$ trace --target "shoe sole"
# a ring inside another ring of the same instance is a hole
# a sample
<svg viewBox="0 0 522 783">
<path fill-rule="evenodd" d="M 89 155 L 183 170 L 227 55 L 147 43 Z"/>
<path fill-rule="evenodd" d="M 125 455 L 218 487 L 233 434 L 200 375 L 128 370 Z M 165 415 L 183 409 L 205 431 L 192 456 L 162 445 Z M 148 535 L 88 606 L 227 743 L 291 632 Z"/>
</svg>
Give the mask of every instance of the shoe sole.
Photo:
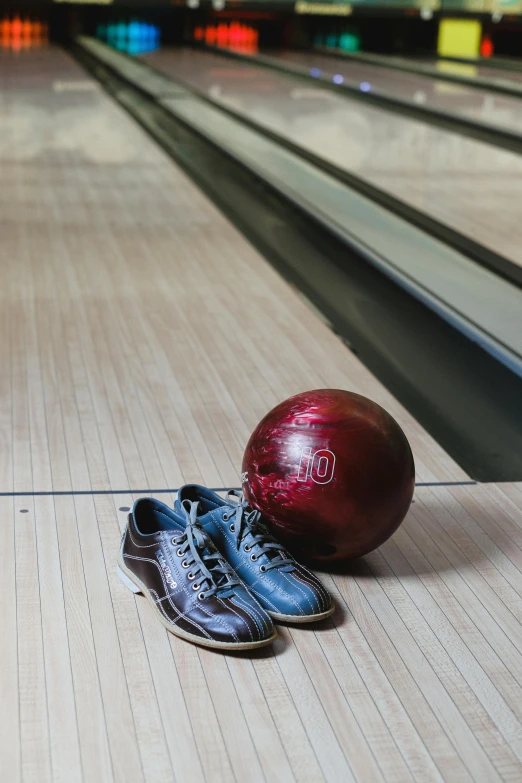
<svg viewBox="0 0 522 783">
<path fill-rule="evenodd" d="M 331 616 L 335 610 L 335 603 L 333 603 L 327 611 L 318 614 L 306 615 L 287 615 L 278 613 L 265 609 L 272 619 L 283 622 L 295 623 L 299 624 L 320 621 Z"/>
<path fill-rule="evenodd" d="M 126 567 L 118 557 L 117 570 L 117 574 L 121 581 L 129 590 L 135 594 L 143 594 L 147 599 L 151 605 L 158 619 L 165 628 L 173 634 L 187 641 L 203 646 L 216 649 L 236 651 L 253 649 L 269 645 L 277 638 L 276 630 L 271 637 L 259 641 L 251 642 L 223 642 L 206 639 L 177 628 L 168 622 L 157 608 L 156 604 L 145 585 L 131 572 Z"/>
</svg>

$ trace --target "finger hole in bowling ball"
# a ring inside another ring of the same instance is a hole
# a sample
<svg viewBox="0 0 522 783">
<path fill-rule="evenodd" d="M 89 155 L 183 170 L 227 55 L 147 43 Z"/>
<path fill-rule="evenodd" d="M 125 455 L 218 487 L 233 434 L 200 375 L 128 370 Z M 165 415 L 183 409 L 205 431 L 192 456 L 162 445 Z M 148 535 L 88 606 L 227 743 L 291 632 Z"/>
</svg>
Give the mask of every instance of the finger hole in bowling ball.
<svg viewBox="0 0 522 783">
<path fill-rule="evenodd" d="M 274 471 L 274 466 L 267 464 L 263 465 L 260 465 L 257 469 L 258 474 L 264 476 L 268 475 Z"/>
</svg>

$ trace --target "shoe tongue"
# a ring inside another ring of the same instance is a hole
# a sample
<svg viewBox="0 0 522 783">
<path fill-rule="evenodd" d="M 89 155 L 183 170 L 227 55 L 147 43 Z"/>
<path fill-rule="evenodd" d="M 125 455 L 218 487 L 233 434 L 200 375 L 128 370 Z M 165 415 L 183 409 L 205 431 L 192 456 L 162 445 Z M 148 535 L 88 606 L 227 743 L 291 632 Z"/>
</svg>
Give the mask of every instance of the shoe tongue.
<svg viewBox="0 0 522 783">
<path fill-rule="evenodd" d="M 214 549 L 212 541 L 206 532 L 198 522 L 192 526 L 192 531 L 187 526 L 186 533 L 189 538 L 192 532 L 192 539 L 194 544 L 201 553 L 208 549 Z"/>
<path fill-rule="evenodd" d="M 228 587 L 228 582 L 229 578 L 224 574 L 216 574 L 213 572 L 211 572 L 213 576 L 216 586 L 221 589 L 233 589 Z"/>
<path fill-rule="evenodd" d="M 270 561 L 280 557 L 284 560 L 288 560 L 288 565 L 290 565 L 290 560 L 288 554 L 282 549 L 270 549 L 266 554 Z M 283 565 L 281 563 L 281 568 Z"/>
<path fill-rule="evenodd" d="M 199 555 L 202 559 L 208 555 L 215 554 L 217 550 L 211 539 L 201 526 L 200 524 L 194 525 L 192 539 L 194 545 Z M 190 534 L 189 530 L 185 530 L 185 532 L 189 538 Z"/>
<path fill-rule="evenodd" d="M 259 521 L 253 525 L 253 529 L 245 522 L 245 539 L 246 539 L 257 533 L 264 537 L 266 536 L 267 540 L 276 541 L 263 521 Z M 287 559 L 288 555 L 282 547 L 277 549 L 269 549 L 262 553 L 267 557 L 269 561 L 271 561 L 279 557 Z M 249 507 L 246 513 L 248 513 L 253 510 Z"/>
<path fill-rule="evenodd" d="M 217 587 L 225 587 L 227 580 L 226 575 L 215 571 L 215 566 L 219 565 L 221 561 L 227 565 L 227 561 L 221 554 L 219 560 L 216 559 L 209 561 L 204 560 L 205 556 L 210 555 L 215 555 L 218 551 L 210 539 L 205 547 L 199 549 L 199 554 L 212 576 L 213 580 Z"/>
</svg>

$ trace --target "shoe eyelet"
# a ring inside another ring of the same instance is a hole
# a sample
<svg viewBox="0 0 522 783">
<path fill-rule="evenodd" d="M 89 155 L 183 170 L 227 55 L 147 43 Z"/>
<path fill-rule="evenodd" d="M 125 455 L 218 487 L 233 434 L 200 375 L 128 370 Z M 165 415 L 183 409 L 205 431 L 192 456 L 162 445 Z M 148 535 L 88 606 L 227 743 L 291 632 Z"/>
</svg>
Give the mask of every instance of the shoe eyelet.
<svg viewBox="0 0 522 783">
<path fill-rule="evenodd" d="M 187 575 L 188 579 L 192 581 L 193 580 L 195 579 L 195 575 L 194 575 L 189 572 Z"/>
<path fill-rule="evenodd" d="M 185 558 L 180 565 L 184 568 L 188 568 L 189 566 L 189 562 L 188 564 Z"/>
<path fill-rule="evenodd" d="M 264 573 L 267 570 L 265 565 L 262 564 L 260 567 L 260 571 Z"/>
<path fill-rule="evenodd" d="M 192 586 L 192 589 L 195 591 L 199 589 L 200 587 L 200 585 L 196 583 L 195 582 Z"/>
<path fill-rule="evenodd" d="M 198 592 L 197 598 L 201 601 L 205 600 L 206 598 L 203 593 L 204 592 L 200 592 L 199 594 Z"/>
<path fill-rule="evenodd" d="M 257 556 L 253 553 L 250 557 L 250 558 L 254 563 L 257 559 Z"/>
<path fill-rule="evenodd" d="M 251 548 L 251 546 L 247 545 L 244 546 L 244 551 L 246 552 L 250 552 Z"/>
<path fill-rule="evenodd" d="M 230 518 L 228 514 L 225 512 L 222 517 L 225 522 L 227 522 L 229 519 Z"/>
<path fill-rule="evenodd" d="M 181 557 L 183 554 L 181 547 L 179 547 L 176 551 L 176 555 L 179 557 Z"/>
<path fill-rule="evenodd" d="M 235 528 L 234 524 L 232 524 L 229 526 L 229 530 L 232 532 L 236 531 L 235 530 Z"/>
</svg>

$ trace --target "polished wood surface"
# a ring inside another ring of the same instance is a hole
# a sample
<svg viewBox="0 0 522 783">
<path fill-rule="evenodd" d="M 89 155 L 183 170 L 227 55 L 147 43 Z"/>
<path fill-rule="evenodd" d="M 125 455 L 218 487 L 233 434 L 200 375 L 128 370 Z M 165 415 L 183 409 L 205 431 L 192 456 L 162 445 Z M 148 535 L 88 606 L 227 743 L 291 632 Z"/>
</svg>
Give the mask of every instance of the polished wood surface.
<svg viewBox="0 0 522 783">
<path fill-rule="evenodd" d="M 200 781 L 517 781 L 522 773 L 522 485 L 446 485 L 468 477 L 216 209 L 128 117 L 62 51 L 51 49 L 0 60 L 4 101 L 0 139 L 2 234 L 1 238 L 0 379 L 0 509 L 0 656 L 0 753 L 2 782 Z M 242 451 L 253 426 L 271 406 L 293 393 L 315 387 L 353 388 L 383 404 L 403 425 L 416 455 L 419 481 L 437 485 L 418 487 L 409 516 L 394 537 L 376 552 L 342 571 L 322 575 L 338 602 L 333 619 L 304 629 L 281 626 L 276 644 L 255 654 L 223 655 L 182 642 L 159 626 L 144 598 L 133 596 L 116 578 L 115 559 L 128 508 L 139 494 L 153 494 L 169 503 L 182 481 L 200 481 L 216 488 L 237 485 Z"/>
<path fill-rule="evenodd" d="M 187 85 L 208 94 L 211 99 L 247 117 L 352 174 L 357 176 L 517 264 L 522 265 L 520 219 L 520 185 L 522 174 L 522 157 L 513 152 L 369 105 L 345 95 L 333 93 L 311 79 L 309 85 L 294 78 L 245 61 L 228 60 L 219 55 L 192 49 L 163 48 L 142 57 L 147 63 Z M 481 112 L 487 117 L 494 117 L 496 122 L 509 114 L 504 107 L 502 114 L 491 95 Z M 459 102 L 461 111 L 466 111 L 466 99 Z M 455 91 L 455 85 L 446 85 L 446 90 Z"/>
</svg>

